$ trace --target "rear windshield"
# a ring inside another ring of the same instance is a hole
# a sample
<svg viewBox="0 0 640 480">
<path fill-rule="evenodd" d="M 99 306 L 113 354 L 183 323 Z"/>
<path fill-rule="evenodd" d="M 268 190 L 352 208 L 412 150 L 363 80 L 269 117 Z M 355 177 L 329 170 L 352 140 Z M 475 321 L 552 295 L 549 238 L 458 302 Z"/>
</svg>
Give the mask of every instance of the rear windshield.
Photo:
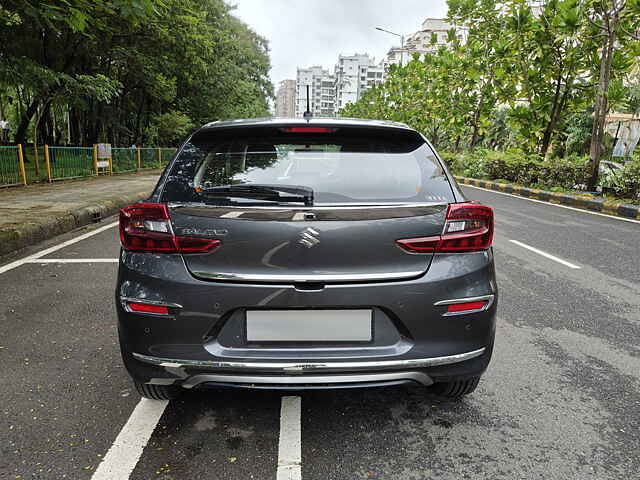
<svg viewBox="0 0 640 480">
<path fill-rule="evenodd" d="M 302 186 L 313 190 L 313 205 L 401 203 L 416 202 L 452 202 L 453 195 L 445 174 L 431 149 L 417 133 L 407 130 L 318 127 L 272 127 L 268 128 L 237 128 L 224 131 L 209 130 L 199 132 L 185 145 L 172 167 L 164 185 L 162 200 L 166 202 L 195 202 L 213 204 L 272 204 L 273 200 L 257 199 L 241 193 L 232 193 L 226 188 L 223 192 L 212 187 L 253 184 L 273 186 Z"/>
</svg>

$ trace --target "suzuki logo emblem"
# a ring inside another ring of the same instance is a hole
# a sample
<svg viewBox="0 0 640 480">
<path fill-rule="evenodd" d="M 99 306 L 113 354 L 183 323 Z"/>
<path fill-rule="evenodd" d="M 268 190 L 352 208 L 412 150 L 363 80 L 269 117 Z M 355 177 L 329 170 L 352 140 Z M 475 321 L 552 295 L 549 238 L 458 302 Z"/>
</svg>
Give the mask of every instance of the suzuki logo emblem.
<svg viewBox="0 0 640 480">
<path fill-rule="evenodd" d="M 310 227 L 304 230 L 299 234 L 299 238 L 298 243 L 308 248 L 312 248 L 320 243 L 319 234 L 321 233 Z"/>
</svg>

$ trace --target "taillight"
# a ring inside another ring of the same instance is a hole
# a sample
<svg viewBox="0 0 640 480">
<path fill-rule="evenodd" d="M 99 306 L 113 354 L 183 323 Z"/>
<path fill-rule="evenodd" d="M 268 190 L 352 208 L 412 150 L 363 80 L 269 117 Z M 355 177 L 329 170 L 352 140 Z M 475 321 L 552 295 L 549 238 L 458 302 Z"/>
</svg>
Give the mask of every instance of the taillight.
<svg viewBox="0 0 640 480">
<path fill-rule="evenodd" d="M 432 237 L 426 237 L 405 239 L 397 240 L 396 244 L 402 248 L 412 253 L 434 253 L 436 250 L 441 240 L 441 236 L 434 236 Z"/>
<path fill-rule="evenodd" d="M 414 238 L 397 240 L 396 245 L 412 253 L 459 252 L 469 252 L 485 250 L 491 247 L 494 227 L 493 211 L 490 207 L 471 203 L 460 203 L 458 204 L 450 204 L 448 208 L 445 225 L 442 234 L 438 236 Z"/>
<path fill-rule="evenodd" d="M 470 203 L 463 203 L 459 204 L 450 204 L 448 208 L 447 218 L 441 242 L 438 247 L 438 251 L 443 252 L 463 252 L 483 250 L 488 249 L 492 244 L 494 224 L 493 210 L 487 206 Z"/>
<path fill-rule="evenodd" d="M 166 204 L 154 203 L 140 203 L 123 207 L 120 211 L 120 235 L 121 245 L 128 250 L 142 252 L 175 253 L 202 253 L 209 252 L 221 244 L 220 240 L 177 236 L 173 234 L 169 215 Z"/>
</svg>

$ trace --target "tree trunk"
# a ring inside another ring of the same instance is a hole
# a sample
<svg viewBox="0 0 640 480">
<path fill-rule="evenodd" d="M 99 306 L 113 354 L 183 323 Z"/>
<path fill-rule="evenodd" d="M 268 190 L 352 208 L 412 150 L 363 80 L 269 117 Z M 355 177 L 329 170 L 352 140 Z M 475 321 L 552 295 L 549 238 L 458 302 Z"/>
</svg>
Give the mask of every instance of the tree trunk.
<svg viewBox="0 0 640 480">
<path fill-rule="evenodd" d="M 556 81 L 556 85 L 550 118 L 544 133 L 540 150 L 540 155 L 546 159 L 553 134 L 557 124 L 560 113 L 560 107 L 559 109 L 562 78 L 561 72 L 559 73 Z M 568 90 L 568 85 L 566 87 Z"/>
<path fill-rule="evenodd" d="M 26 139 L 28 128 L 32 118 L 35 114 L 39 105 L 39 103 L 35 98 L 22 113 L 16 132 L 14 139 L 14 144 L 22 144 L 26 143 Z"/>
<path fill-rule="evenodd" d="M 479 128 L 479 121 L 481 110 L 483 105 L 484 97 L 484 92 L 480 98 L 478 105 L 474 113 L 473 124 L 473 130 L 471 139 L 470 144 L 471 151 L 475 146 L 477 142 L 478 138 Z"/>
<path fill-rule="evenodd" d="M 596 100 L 590 148 L 590 175 L 588 186 L 589 190 L 595 190 L 598 181 L 600 160 L 602 153 L 602 143 L 604 136 L 605 121 L 608 109 L 608 92 L 615 39 L 615 31 L 610 22 L 607 34 L 606 41 L 603 47 L 600 64 L 600 70 Z M 611 22 L 616 21 L 613 18 Z"/>
</svg>

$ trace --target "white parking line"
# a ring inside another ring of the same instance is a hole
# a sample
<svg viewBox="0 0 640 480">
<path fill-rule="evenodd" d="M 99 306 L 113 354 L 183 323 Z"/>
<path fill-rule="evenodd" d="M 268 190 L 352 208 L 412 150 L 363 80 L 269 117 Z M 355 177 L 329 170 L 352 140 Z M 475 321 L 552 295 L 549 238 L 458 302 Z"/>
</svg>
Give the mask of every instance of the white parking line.
<svg viewBox="0 0 640 480">
<path fill-rule="evenodd" d="M 21 259 L 15 261 L 3 266 L 0 266 L 0 274 L 1 274 L 27 263 L 31 263 L 31 261 L 47 255 L 73 244 L 95 235 L 118 225 L 118 222 L 113 222 L 72 239 L 57 245 L 46 249 Z"/>
<path fill-rule="evenodd" d="M 581 267 L 564 260 L 545 252 L 516 240 L 508 240 L 511 242 L 522 247 L 540 255 L 555 261 L 570 268 L 575 269 L 580 269 Z"/>
<path fill-rule="evenodd" d="M 277 476 L 277 480 L 301 480 L 301 397 L 293 396 L 295 397 L 282 397 L 281 402 L 280 434 L 279 441 Z"/>
<path fill-rule="evenodd" d="M 601 216 L 617 220 L 640 224 L 640 220 L 633 219 L 596 212 L 584 209 L 563 205 L 557 204 L 550 202 L 521 196 L 476 186 L 467 184 L 459 184 L 460 186 L 478 189 L 492 193 L 508 196 L 523 200 L 544 204 L 550 206 L 558 207 L 575 211 L 595 215 Z"/>
<path fill-rule="evenodd" d="M 142 454 L 143 450 L 154 430 L 166 407 L 169 402 L 165 400 L 160 401 L 142 398 L 133 411 L 127 422 L 121 430 L 113 444 L 92 476 L 90 480 L 124 480 L 128 479 Z"/>
<path fill-rule="evenodd" d="M 26 263 L 44 264 L 57 263 L 72 263 L 76 264 L 83 263 L 118 263 L 119 259 L 117 258 L 88 258 L 66 259 L 60 259 L 56 258 L 52 259 L 45 259 L 42 258 L 38 259 L 32 259 L 25 262 Z"/>
</svg>

